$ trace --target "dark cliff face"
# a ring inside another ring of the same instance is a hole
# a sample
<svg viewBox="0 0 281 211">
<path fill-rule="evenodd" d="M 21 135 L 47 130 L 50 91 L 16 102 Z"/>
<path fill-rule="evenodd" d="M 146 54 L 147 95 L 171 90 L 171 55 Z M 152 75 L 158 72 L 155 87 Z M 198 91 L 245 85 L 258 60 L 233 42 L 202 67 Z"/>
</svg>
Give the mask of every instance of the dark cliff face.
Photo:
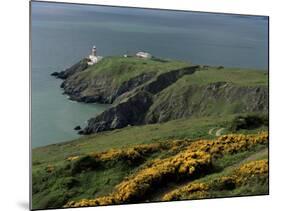
<svg viewBox="0 0 281 211">
<path fill-rule="evenodd" d="M 51 75 L 61 79 L 66 79 L 71 76 L 75 74 L 76 73 L 82 72 L 83 71 L 88 68 L 88 66 L 87 62 L 90 61 L 86 58 L 85 58 L 81 60 L 75 64 L 63 71 L 59 72 L 53 72 Z"/>
<path fill-rule="evenodd" d="M 173 83 L 179 78 L 187 74 L 191 74 L 195 72 L 198 68 L 198 66 L 194 66 L 171 71 L 167 73 L 164 73 L 158 76 L 154 79 L 142 86 L 138 89 L 132 91 L 129 96 L 127 96 L 111 108 L 105 111 L 101 114 L 96 117 L 89 120 L 88 125 L 82 132 L 83 134 L 87 134 L 110 130 L 126 127 L 128 125 L 137 125 L 145 123 L 145 116 L 148 110 L 153 103 L 153 95 L 159 92 Z M 134 82 L 129 82 L 126 84 L 134 84 Z M 135 77 L 131 80 L 135 81 Z"/>
<path fill-rule="evenodd" d="M 109 104 L 113 103 L 116 98 L 126 92 L 130 91 L 139 86 L 150 80 L 154 77 L 155 73 L 150 72 L 148 73 L 139 75 L 134 77 L 127 81 L 125 81 L 118 86 L 114 84 L 114 78 L 101 76 L 97 76 L 95 79 L 90 81 L 86 80 L 80 81 L 82 80 L 76 80 L 79 75 L 73 75 L 65 80 L 62 84 L 61 87 L 64 89 L 65 93 L 69 95 L 71 100 L 82 102 L 91 103 L 97 102 L 98 103 L 105 103 Z"/>
<path fill-rule="evenodd" d="M 249 86 L 241 87 L 230 83 L 222 82 L 218 82 L 206 85 L 187 85 L 181 93 L 176 93 L 170 92 L 164 97 L 160 95 L 156 97 L 155 103 L 150 108 L 145 117 L 145 123 L 153 123 L 164 122 L 175 119 L 182 118 L 188 118 L 194 116 L 211 116 L 213 115 L 220 116 L 237 113 L 248 113 L 255 112 L 268 113 L 268 88 L 264 86 L 253 87 Z"/>
<path fill-rule="evenodd" d="M 102 103 L 114 103 L 111 107 L 99 115 L 88 120 L 88 125 L 78 133 L 83 134 L 88 134 L 117 129 L 125 127 L 129 125 L 136 125 L 163 122 L 180 118 L 189 118 L 193 116 L 209 116 L 213 115 L 220 116 L 237 113 L 259 112 L 264 113 L 268 113 L 268 87 L 264 85 L 239 85 L 231 82 L 221 81 L 206 83 L 191 83 L 177 84 L 181 79 L 193 74 L 197 71 L 209 71 L 197 66 L 190 66 L 159 73 L 149 71 L 130 78 L 119 84 L 114 83 L 115 78 L 110 76 L 101 74 L 93 77 L 89 80 L 87 73 L 87 60 L 84 59 L 66 70 L 59 73 L 54 73 L 55 76 L 64 80 L 61 86 L 64 90 L 65 94 L 69 95 L 71 100 L 89 103 L 95 102 Z M 95 67 L 92 67 L 92 71 L 95 71 Z"/>
<path fill-rule="evenodd" d="M 162 90 L 178 80 L 180 78 L 185 75 L 192 74 L 197 70 L 198 70 L 199 66 L 192 66 L 190 67 L 182 68 L 177 70 L 173 70 L 169 72 L 165 73 L 162 74 L 156 77 L 157 78 L 150 83 L 148 83 L 144 88 L 144 90 L 149 92 L 153 94 L 156 94 Z"/>
<path fill-rule="evenodd" d="M 142 124 L 145 114 L 151 105 L 152 103 L 152 96 L 149 92 L 141 91 L 134 95 L 129 98 L 122 101 L 118 104 L 112 107 L 105 111 L 101 114 L 94 118 L 88 120 L 88 125 L 82 132 L 82 134 L 88 134 L 95 133 L 103 131 L 111 130 L 125 127 L 129 125 L 137 125 Z"/>
</svg>

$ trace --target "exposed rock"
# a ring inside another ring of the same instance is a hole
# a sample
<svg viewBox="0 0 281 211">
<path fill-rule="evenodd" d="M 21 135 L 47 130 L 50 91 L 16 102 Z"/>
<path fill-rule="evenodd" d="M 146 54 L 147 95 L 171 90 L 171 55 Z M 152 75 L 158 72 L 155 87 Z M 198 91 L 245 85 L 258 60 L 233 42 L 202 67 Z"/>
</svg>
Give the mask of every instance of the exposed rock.
<svg viewBox="0 0 281 211">
<path fill-rule="evenodd" d="M 197 64 L 196 66 L 192 66 L 169 71 L 169 72 L 161 74 L 151 80 L 143 85 L 138 87 L 134 90 L 130 92 L 126 92 L 118 97 L 115 101 L 115 102 L 119 102 L 123 99 L 129 97 L 135 93 L 143 90 L 155 95 L 156 94 L 172 84 L 176 81 L 183 76 L 188 74 L 192 74 L 196 71 L 197 71 L 199 66 Z"/>
<path fill-rule="evenodd" d="M 158 76 L 153 80 L 149 82 L 140 88 L 135 90 L 126 98 L 122 99 L 119 103 L 105 111 L 98 116 L 89 120 L 87 127 L 83 131 L 84 135 L 85 134 L 95 133 L 103 131 L 126 127 L 128 124 L 133 125 L 137 125 L 143 123 L 146 113 L 153 102 L 153 95 L 162 90 L 168 86 L 173 83 L 179 78 L 186 74 L 192 74 L 197 70 L 198 66 L 194 66 L 171 71 L 167 73 L 164 73 Z M 138 85 L 138 81 L 145 81 L 140 79 L 146 79 L 153 76 L 147 76 L 141 75 L 141 77 L 134 78 L 132 82 L 126 82 L 127 86 L 124 85 L 124 87 L 134 87 Z M 123 93 L 126 89 L 122 89 L 119 93 Z"/>
<path fill-rule="evenodd" d="M 115 106 L 112 107 L 102 113 L 96 117 L 89 120 L 87 127 L 83 130 L 83 134 L 87 134 L 110 130 L 126 127 L 128 124 L 133 125 L 137 125 L 142 123 L 146 112 L 152 103 L 152 95 L 149 93 L 144 91 L 140 91 L 133 96 L 129 98 L 124 100 Z"/>
<path fill-rule="evenodd" d="M 169 94 L 165 93 L 158 95 L 156 101 L 150 108 L 145 117 L 145 123 L 153 123 L 164 122 L 175 119 L 184 118 L 189 118 L 193 116 L 209 116 L 213 115 L 220 116 L 231 113 L 248 113 L 255 112 L 268 113 L 268 88 L 265 86 L 260 86 L 256 87 L 252 86 L 238 86 L 234 84 L 223 82 L 217 82 L 205 85 L 187 85 L 180 93 L 168 92 Z"/>
<path fill-rule="evenodd" d="M 218 116 L 231 113 L 256 112 L 268 112 L 268 87 L 264 86 L 240 86 L 229 82 L 221 81 L 211 83 L 185 84 L 180 88 L 175 91 L 170 87 L 176 86 L 179 79 L 185 77 L 198 71 L 208 71 L 209 66 L 202 66 L 196 65 L 167 71 L 162 73 L 149 71 L 142 73 L 120 83 L 116 83 L 115 78 L 108 74 L 95 74 L 95 69 L 91 69 L 94 75 L 80 74 L 78 73 L 83 71 L 88 67 L 87 63 L 87 59 L 84 59 L 64 71 L 51 73 L 52 75 L 64 80 L 60 87 L 64 89 L 64 94 L 68 95 L 70 100 L 88 103 L 96 102 L 113 104 L 112 106 L 99 115 L 88 120 L 87 126 L 83 129 L 79 126 L 74 128 L 81 135 L 101 132 L 135 125 L 164 122 L 175 119 L 182 118 L 188 118 L 194 116 L 205 116 L 214 115 Z M 216 68 L 223 69 L 223 65 Z"/>
<path fill-rule="evenodd" d="M 88 60 L 89 59 L 85 58 L 81 60 L 72 66 L 63 71 L 59 72 L 53 72 L 51 75 L 61 79 L 65 79 L 74 74 L 75 73 L 80 72 L 84 70 L 88 67 L 88 63 L 87 65 Z"/>
<path fill-rule="evenodd" d="M 80 135 L 84 135 L 84 134 L 83 130 L 79 130 L 77 133 Z"/>
<path fill-rule="evenodd" d="M 82 80 L 76 80 L 76 74 L 68 78 L 61 84 L 61 88 L 65 89 L 65 93 L 69 95 L 71 100 L 74 100 L 79 102 L 92 103 L 96 102 L 101 103 L 106 103 L 108 104 L 113 103 L 116 98 L 124 93 L 129 91 L 141 85 L 150 80 L 155 76 L 156 72 L 148 72 L 134 77 L 127 81 L 125 81 L 119 86 L 114 85 L 113 81 L 114 79 L 109 77 L 99 76 L 89 82 L 89 81 L 85 80 L 81 81 Z"/>
<path fill-rule="evenodd" d="M 229 83 L 222 81 L 217 82 L 211 83 L 206 86 L 206 89 L 211 90 L 216 90 L 220 88 L 226 87 L 226 86 L 231 83 Z"/>
<path fill-rule="evenodd" d="M 146 85 L 143 89 L 153 94 L 155 94 L 159 92 L 170 85 L 176 81 L 184 75 L 188 74 L 192 74 L 200 67 L 197 65 L 195 66 L 193 66 L 179 69 L 170 71 L 162 74 L 156 77 L 156 79 Z"/>
<path fill-rule="evenodd" d="M 75 127 L 74 126 L 74 130 L 81 130 L 81 127 L 79 125 Z"/>
<path fill-rule="evenodd" d="M 58 76 L 59 74 L 59 72 L 55 72 L 51 73 L 51 76 Z"/>
</svg>

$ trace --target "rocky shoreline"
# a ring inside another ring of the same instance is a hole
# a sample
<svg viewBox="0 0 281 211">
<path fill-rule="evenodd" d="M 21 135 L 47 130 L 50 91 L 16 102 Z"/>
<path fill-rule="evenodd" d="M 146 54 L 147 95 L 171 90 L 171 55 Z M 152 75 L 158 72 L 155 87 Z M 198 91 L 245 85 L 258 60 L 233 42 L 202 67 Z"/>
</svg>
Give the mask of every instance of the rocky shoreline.
<svg viewBox="0 0 281 211">
<path fill-rule="evenodd" d="M 207 71 L 209 67 L 197 65 L 193 65 L 171 70 L 161 73 L 150 71 L 139 74 L 126 80 L 119 84 L 114 83 L 116 79 L 102 74 L 97 74 L 89 80 L 88 75 L 83 71 L 88 71 L 87 59 L 85 58 L 64 71 L 51 73 L 51 75 L 63 80 L 61 87 L 71 100 L 87 103 L 101 103 L 112 104 L 112 106 L 97 116 L 89 119 L 86 127 L 81 129 L 77 125 L 76 129 L 78 133 L 84 135 L 122 128 L 131 125 L 139 125 L 151 123 L 165 122 L 173 119 L 184 118 L 188 118 L 194 115 L 208 115 L 208 107 L 217 106 L 219 101 L 225 101 L 226 105 L 230 107 L 236 104 L 243 98 L 243 103 L 241 104 L 239 112 L 268 112 L 268 88 L 264 86 L 240 87 L 228 82 L 220 81 L 213 83 L 200 85 L 192 84 L 184 86 L 184 90 L 183 95 L 176 99 L 172 97 L 162 99 L 164 94 L 162 93 L 177 83 L 180 79 L 193 74 L 197 71 Z M 95 71 L 95 67 L 91 67 L 91 71 Z M 220 66 L 218 70 L 224 69 Z"/>
</svg>

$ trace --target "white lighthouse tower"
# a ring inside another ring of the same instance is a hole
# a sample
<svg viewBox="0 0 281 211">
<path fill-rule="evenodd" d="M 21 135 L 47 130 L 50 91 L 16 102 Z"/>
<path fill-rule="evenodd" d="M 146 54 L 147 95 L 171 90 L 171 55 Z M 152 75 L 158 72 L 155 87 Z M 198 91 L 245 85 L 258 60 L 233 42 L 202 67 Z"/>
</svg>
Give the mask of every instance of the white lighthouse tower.
<svg viewBox="0 0 281 211">
<path fill-rule="evenodd" d="M 92 49 L 92 54 L 93 56 L 97 56 L 96 46 L 94 45 Z"/>
<path fill-rule="evenodd" d="M 88 65 L 92 65 L 95 64 L 100 61 L 103 57 L 99 56 L 97 56 L 97 50 L 95 44 L 92 49 L 92 51 L 90 55 L 89 54 L 89 58 L 90 62 L 89 60 Z"/>
</svg>

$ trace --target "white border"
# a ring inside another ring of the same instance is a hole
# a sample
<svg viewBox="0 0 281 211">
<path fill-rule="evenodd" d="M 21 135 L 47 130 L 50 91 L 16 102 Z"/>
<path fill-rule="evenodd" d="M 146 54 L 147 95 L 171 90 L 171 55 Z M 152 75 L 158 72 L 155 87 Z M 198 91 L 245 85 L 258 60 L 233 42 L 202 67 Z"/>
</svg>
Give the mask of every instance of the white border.
<svg viewBox="0 0 281 211">
<path fill-rule="evenodd" d="M 1 46 L 0 50 L 1 66 L 0 88 L 1 92 L 1 119 L 0 123 L 1 133 L 1 151 L 0 155 L 1 167 L 1 186 L 0 190 L 1 196 L 1 210 L 11 210 L 15 211 L 28 209 L 28 189 L 29 185 L 28 164 L 28 156 L 29 148 L 28 143 L 29 135 L 28 131 L 29 109 L 29 76 L 28 72 L 29 60 L 29 4 L 28 0 L 7 0 L 1 2 L 1 33 Z M 270 191 L 270 196 L 237 198 L 219 199 L 164 203 L 157 203 L 134 205 L 115 206 L 77 209 L 66 209 L 75 211 L 84 210 L 112 210 L 121 209 L 125 211 L 138 210 L 153 210 L 157 209 L 166 210 L 225 210 L 229 211 L 234 210 L 263 210 L 276 210 L 280 205 L 279 201 L 280 195 L 280 166 L 279 159 L 281 139 L 278 139 L 280 110 L 280 96 L 279 92 L 280 86 L 280 43 L 280 8 L 277 0 L 174 0 L 170 1 L 162 0 L 65 0 L 68 2 L 90 3 L 95 4 L 128 6 L 154 8 L 218 12 L 264 15 L 270 15 L 270 131 L 270 178 L 271 182 Z"/>
</svg>

